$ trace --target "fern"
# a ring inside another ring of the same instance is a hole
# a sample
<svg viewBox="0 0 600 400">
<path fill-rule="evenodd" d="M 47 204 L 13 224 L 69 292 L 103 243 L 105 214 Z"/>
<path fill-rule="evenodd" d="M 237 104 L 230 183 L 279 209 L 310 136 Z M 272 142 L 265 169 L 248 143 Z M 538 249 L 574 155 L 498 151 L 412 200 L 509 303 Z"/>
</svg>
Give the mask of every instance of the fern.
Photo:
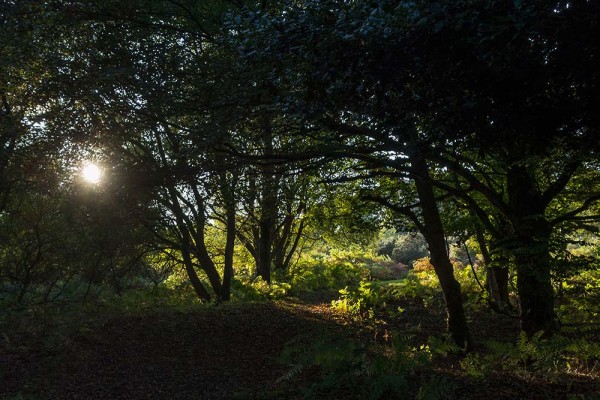
<svg viewBox="0 0 600 400">
<path fill-rule="evenodd" d="M 306 367 L 302 364 L 297 364 L 292 366 L 285 374 L 279 377 L 276 381 L 277 385 L 278 384 L 282 382 L 289 381 L 297 377 L 305 368 Z"/>
<path fill-rule="evenodd" d="M 432 354 L 429 344 L 418 347 L 413 346 L 414 337 L 410 335 L 400 335 L 392 332 L 392 342 L 384 352 L 375 352 L 351 339 L 323 337 L 309 343 L 302 338 L 290 342 L 282 354 L 282 359 L 292 366 L 277 382 L 283 382 L 295 378 L 308 366 L 318 367 L 321 378 L 304 392 L 307 398 L 314 398 L 321 393 L 352 392 L 364 399 L 375 399 L 388 398 L 392 395 L 398 396 L 410 389 L 419 390 L 419 381 L 413 378 L 425 371 L 430 371 Z M 421 383 L 432 387 L 428 388 L 423 387 L 421 392 L 427 394 L 427 398 L 442 398 L 441 393 L 446 393 L 444 382 L 429 380 Z M 438 354 L 442 354 L 451 347 L 446 343 L 446 339 L 430 339 Z M 436 392 L 438 397 L 432 397 Z"/>
<path fill-rule="evenodd" d="M 451 382 L 447 378 L 442 376 L 432 375 L 420 388 L 415 399 L 420 400 L 435 400 L 448 398 L 455 390 L 455 385 Z"/>
<path fill-rule="evenodd" d="M 487 342 L 488 354 L 484 357 L 474 354 L 470 354 L 461 361 L 461 365 L 466 374 L 476 379 L 482 379 L 487 372 L 495 369 L 502 370 L 532 379 L 538 375 L 543 375 L 544 379 L 557 380 L 566 372 L 576 372 L 591 375 L 598 375 L 597 369 L 600 362 L 600 344 L 581 338 L 574 341 L 562 336 L 555 336 L 550 339 L 542 339 L 541 331 L 529 338 L 523 332 L 515 344 L 492 341 Z M 486 371 L 483 374 L 477 371 Z"/>
<path fill-rule="evenodd" d="M 485 345 L 492 355 L 499 358 L 509 358 L 515 351 L 515 346 L 512 344 L 507 342 L 491 341 L 487 341 Z"/>
<path fill-rule="evenodd" d="M 456 353 L 461 351 L 460 347 L 456 344 L 449 334 L 447 334 L 441 337 L 429 337 L 428 342 L 429 349 L 432 354 L 441 356 L 445 357 L 450 353 Z"/>
</svg>

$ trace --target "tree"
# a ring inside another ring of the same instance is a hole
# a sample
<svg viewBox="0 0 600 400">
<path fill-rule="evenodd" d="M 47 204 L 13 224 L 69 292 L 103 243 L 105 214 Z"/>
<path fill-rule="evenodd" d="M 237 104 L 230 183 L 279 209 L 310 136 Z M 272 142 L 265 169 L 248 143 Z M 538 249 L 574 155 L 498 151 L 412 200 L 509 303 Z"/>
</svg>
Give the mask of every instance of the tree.
<svg viewBox="0 0 600 400">
<path fill-rule="evenodd" d="M 559 198 L 569 192 L 570 182 L 579 175 L 592 172 L 598 152 L 598 122 L 591 105 L 598 100 L 598 76 L 593 71 L 598 69 L 598 28 L 594 21 L 600 11 L 597 4 L 579 2 L 567 5 L 550 3 L 514 4 L 494 2 L 465 7 L 461 4 L 440 2 L 423 9 L 419 38 L 421 69 L 415 80 L 422 102 L 430 105 L 431 112 L 422 112 L 423 125 L 429 130 L 447 133 L 446 146 L 429 155 L 429 159 L 454 171 L 464 183 L 460 190 L 475 191 L 509 223 L 510 232 L 502 247 L 511 254 L 517 269 L 522 327 L 530 336 L 543 329 L 548 335 L 557 329 L 553 305 L 550 242 L 556 225 L 572 219 L 592 220 L 598 216 L 584 214 L 599 198 L 596 185 L 580 193 L 581 205 L 560 210 L 554 207 Z"/>
<path fill-rule="evenodd" d="M 59 0 L 51 5 L 41 5 L 40 10 L 53 16 L 44 27 L 51 32 L 46 49 L 52 47 L 53 53 L 43 52 L 37 56 L 54 72 L 34 90 L 45 94 L 36 99 L 37 112 L 35 116 L 45 134 L 62 138 L 62 158 L 67 155 L 65 148 L 85 152 L 84 148 L 96 147 L 105 159 L 125 169 L 116 174 L 123 180 L 119 195 L 132 197 L 125 204 L 133 208 L 153 232 L 179 250 L 196 291 L 205 299 L 213 297 L 203 287 L 195 271 L 195 264 L 199 263 L 206 274 L 217 298 L 228 299 L 232 271 L 232 257 L 228 256 L 222 281 L 202 237 L 211 207 L 217 208 L 206 200 L 216 199 L 226 211 L 229 227 L 234 226 L 235 199 L 231 197 L 236 184 L 229 173 L 213 167 L 220 157 L 210 150 L 219 146 L 219 131 L 207 133 L 214 126 L 208 124 L 195 95 L 204 96 L 194 90 L 207 88 L 190 78 L 207 59 L 206 54 L 217 54 L 206 45 L 217 25 L 215 17 L 227 2 L 218 2 L 189 9 L 190 4 L 157 1 L 148 3 L 148 8 L 142 13 L 136 2 L 92 4 Z M 232 254 L 234 236 L 229 236 L 225 253 Z M 210 79 L 207 67 L 199 80 Z M 158 213 L 147 207 L 153 201 Z M 197 151 L 203 145 L 207 146 L 207 152 Z M 165 235 L 165 229 L 171 229 L 172 235 Z M 207 176 L 211 178 L 210 183 L 202 180 Z M 178 93 L 191 97 L 184 100 Z M 167 222 L 166 227 L 156 222 Z"/>
</svg>

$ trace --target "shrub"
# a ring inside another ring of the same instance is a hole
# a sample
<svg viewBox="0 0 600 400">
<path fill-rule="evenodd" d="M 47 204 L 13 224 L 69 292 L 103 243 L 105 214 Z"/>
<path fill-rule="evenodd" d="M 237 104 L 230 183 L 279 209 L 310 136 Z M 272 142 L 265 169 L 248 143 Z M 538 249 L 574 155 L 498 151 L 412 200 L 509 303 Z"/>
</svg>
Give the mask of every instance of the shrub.
<svg viewBox="0 0 600 400">
<path fill-rule="evenodd" d="M 418 259 L 413 262 L 413 267 L 414 271 L 418 272 L 429 271 L 433 271 L 434 269 L 428 257 L 424 257 Z"/>
<path fill-rule="evenodd" d="M 392 259 L 397 262 L 407 265 L 410 265 L 414 260 L 425 257 L 429 255 L 427 244 L 424 238 L 421 234 L 413 233 L 398 234 L 398 236 L 395 242 L 395 246 L 392 252 Z"/>
<path fill-rule="evenodd" d="M 243 282 L 238 279 L 233 279 L 232 284 L 232 294 L 234 300 L 245 301 L 250 301 L 273 300 L 284 298 L 288 293 L 291 287 L 290 283 L 282 282 L 274 282 L 270 285 L 261 279 L 258 279 L 253 282 Z"/>
<path fill-rule="evenodd" d="M 402 298 L 420 301 L 427 305 L 431 304 L 437 293 L 439 293 L 439 284 L 434 274 L 430 271 L 422 272 L 410 271 L 406 277 L 402 280 L 382 287 L 384 293 L 382 296 L 387 299 L 394 298 Z"/>
<path fill-rule="evenodd" d="M 394 263 L 390 261 L 387 265 L 373 265 L 369 267 L 370 275 L 371 279 L 376 281 L 379 280 L 398 280 L 404 277 L 408 274 L 409 270 L 408 266 L 398 263 Z"/>
<path fill-rule="evenodd" d="M 367 280 L 371 273 L 371 269 L 381 268 L 390 263 L 389 259 L 377 255 L 372 252 L 365 252 L 354 248 L 347 250 L 330 249 L 329 254 L 313 254 L 302 259 L 290 269 L 288 277 L 292 290 L 298 292 L 339 289 L 347 286 L 352 287 L 357 287 L 361 280 Z"/>
<path fill-rule="evenodd" d="M 373 317 L 375 309 L 383 306 L 384 302 L 383 298 L 381 294 L 380 288 L 371 282 L 362 281 L 357 289 L 352 290 L 347 287 L 339 291 L 341 295 L 340 299 L 332 301 L 332 306 L 333 308 L 356 317 Z"/>
</svg>

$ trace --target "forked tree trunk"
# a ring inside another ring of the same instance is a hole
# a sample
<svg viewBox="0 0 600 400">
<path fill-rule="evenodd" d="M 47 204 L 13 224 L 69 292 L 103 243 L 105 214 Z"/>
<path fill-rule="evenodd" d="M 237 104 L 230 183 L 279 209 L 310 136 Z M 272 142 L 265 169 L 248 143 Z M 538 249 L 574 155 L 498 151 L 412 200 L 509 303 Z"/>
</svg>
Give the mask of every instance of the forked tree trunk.
<svg viewBox="0 0 600 400">
<path fill-rule="evenodd" d="M 172 211 L 175 216 L 177 226 L 181 236 L 181 252 L 185 269 L 191 284 L 199 298 L 206 301 L 211 301 L 211 296 L 200 280 L 194 266 L 192 258 L 193 249 L 191 235 L 183 217 L 183 212 L 179 204 L 176 193 L 174 188 L 170 187 L 168 189 L 171 200 Z"/>
<path fill-rule="evenodd" d="M 207 301 L 211 301 L 211 296 L 198 277 L 192 257 L 193 254 L 202 262 L 198 254 L 198 248 L 194 245 L 193 241 L 198 244 L 198 234 L 203 235 L 204 226 L 202 221 L 198 222 L 198 226 L 195 227 L 195 232 L 191 231 L 190 228 L 193 224 L 188 225 L 188 220 L 181 206 L 177 191 L 174 182 L 168 182 L 166 188 L 168 193 L 169 205 L 170 210 L 175 217 L 177 228 L 180 234 L 181 246 L 181 251 L 185 270 L 196 293 L 200 299 Z M 158 149 L 161 161 L 164 167 L 169 166 L 169 162 L 166 156 L 162 139 L 159 132 L 155 131 L 154 135 Z M 199 195 L 195 189 L 194 194 L 197 201 Z M 199 202 L 200 212 L 203 213 L 202 203 Z M 219 291 L 215 290 L 218 296 Z M 165 128 L 169 132 L 168 127 Z M 205 270 L 207 274 L 210 272 Z M 195 188 L 192 183 L 192 188 Z M 196 237 L 193 237 L 195 233 Z"/>
<path fill-rule="evenodd" d="M 444 232 L 432 185 L 431 186 L 428 166 L 420 153 L 416 152 L 410 155 L 411 171 L 418 195 L 423 218 L 422 233 L 428 244 L 431 257 L 431 262 L 438 278 L 444 295 L 447 311 L 447 328 L 455 343 L 463 349 L 470 350 L 473 344 L 463 307 L 461 288 L 453 273 L 453 268 L 446 250 L 446 244 Z"/>
</svg>

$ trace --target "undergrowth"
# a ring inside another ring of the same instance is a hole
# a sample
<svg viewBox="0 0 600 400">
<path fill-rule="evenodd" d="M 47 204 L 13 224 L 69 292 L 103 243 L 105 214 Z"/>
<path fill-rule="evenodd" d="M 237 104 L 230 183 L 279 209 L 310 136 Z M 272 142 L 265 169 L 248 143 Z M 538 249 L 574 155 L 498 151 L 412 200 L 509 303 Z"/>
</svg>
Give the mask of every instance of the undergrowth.
<svg viewBox="0 0 600 400">
<path fill-rule="evenodd" d="M 367 399 L 372 400 L 383 399 L 411 394 L 411 398 L 422 399 L 440 399 L 449 396 L 454 390 L 454 385 L 445 377 L 431 373 L 433 357 L 444 356 L 458 348 L 448 340 L 431 338 L 427 345 L 414 346 L 414 337 L 410 335 L 403 335 L 393 332 L 389 343 L 367 345 L 353 338 L 322 336 L 316 339 L 309 337 L 298 337 L 287 345 L 282 352 L 281 361 L 289 366 L 288 372 L 279 378 L 278 382 L 288 382 L 298 378 L 306 371 L 311 369 L 319 375 L 312 383 L 302 388 L 303 395 L 307 399 L 327 398 L 331 396 L 337 396 L 350 399 Z"/>
<path fill-rule="evenodd" d="M 487 351 L 483 353 L 470 353 L 460 362 L 464 371 L 468 376 L 477 380 L 484 380 L 492 374 L 501 371 L 516 375 L 528 381 L 540 379 L 558 382 L 565 380 L 571 374 L 583 375 L 594 378 L 600 378 L 600 344 L 588 340 L 584 338 L 570 339 L 563 336 L 554 336 L 549 339 L 542 339 L 543 331 L 529 338 L 522 331 L 516 343 L 496 341 L 487 341 L 485 344 Z"/>
</svg>

